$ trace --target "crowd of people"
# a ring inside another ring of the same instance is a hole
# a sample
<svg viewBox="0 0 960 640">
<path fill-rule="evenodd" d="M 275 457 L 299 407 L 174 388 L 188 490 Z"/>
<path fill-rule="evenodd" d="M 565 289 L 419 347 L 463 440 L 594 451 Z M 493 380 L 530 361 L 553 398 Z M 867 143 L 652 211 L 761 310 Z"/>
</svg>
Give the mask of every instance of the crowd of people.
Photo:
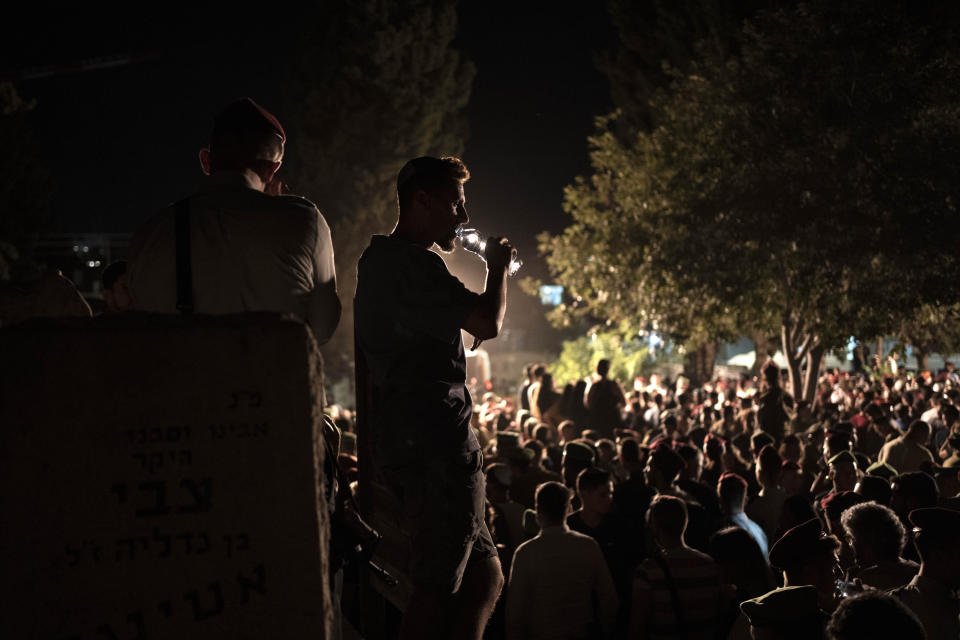
<svg viewBox="0 0 960 640">
<path fill-rule="evenodd" d="M 960 528 L 960 382 L 951 370 L 935 376 L 827 371 L 821 377 L 813 403 L 795 399 L 784 390 L 783 373 L 772 360 L 763 365 L 759 379 L 716 379 L 694 389 L 682 379 L 638 381 L 626 392 L 609 375 L 609 363 L 601 360 L 594 375 L 556 390 L 546 366 L 529 366 L 517 399 L 485 393 L 474 406 L 472 426 L 484 453 L 488 524 L 507 581 L 485 635 L 491 638 L 954 638 L 960 637 L 960 610 L 954 591 L 960 587 L 960 549 L 955 541 Z"/>
</svg>

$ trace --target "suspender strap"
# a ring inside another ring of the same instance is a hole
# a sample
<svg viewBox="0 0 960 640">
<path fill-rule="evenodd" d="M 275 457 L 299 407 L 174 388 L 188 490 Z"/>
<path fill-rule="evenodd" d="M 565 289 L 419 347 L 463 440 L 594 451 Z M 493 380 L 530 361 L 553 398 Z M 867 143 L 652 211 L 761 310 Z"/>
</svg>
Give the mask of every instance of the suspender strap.
<svg viewBox="0 0 960 640">
<path fill-rule="evenodd" d="M 684 611 L 677 587 L 669 567 L 666 557 L 658 551 L 654 553 L 651 557 L 664 574 L 664 578 L 669 590 L 672 605 L 678 626 L 679 638 L 687 638 L 687 632 Z"/>
<path fill-rule="evenodd" d="M 177 309 L 184 314 L 192 313 L 194 308 L 191 252 L 190 215 L 189 199 L 183 199 L 176 204 L 175 223 L 176 269 Z"/>
</svg>

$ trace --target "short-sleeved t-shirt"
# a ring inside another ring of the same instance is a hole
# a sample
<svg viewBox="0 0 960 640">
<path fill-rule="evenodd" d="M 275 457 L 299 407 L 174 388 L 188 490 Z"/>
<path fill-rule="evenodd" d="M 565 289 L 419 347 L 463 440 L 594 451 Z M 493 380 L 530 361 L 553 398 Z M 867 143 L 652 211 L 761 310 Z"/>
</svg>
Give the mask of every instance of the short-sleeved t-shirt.
<svg viewBox="0 0 960 640">
<path fill-rule="evenodd" d="M 460 328 L 479 300 L 479 294 L 469 291 L 460 280 L 450 274 L 441 258 L 436 253 L 398 237 L 374 235 L 358 263 L 358 285 L 354 303 L 357 340 L 371 373 L 373 385 L 372 422 L 376 455 L 379 465 L 407 464 L 440 456 L 473 452 L 480 448 L 470 425 L 472 401 L 465 384 L 466 363 Z"/>
</svg>

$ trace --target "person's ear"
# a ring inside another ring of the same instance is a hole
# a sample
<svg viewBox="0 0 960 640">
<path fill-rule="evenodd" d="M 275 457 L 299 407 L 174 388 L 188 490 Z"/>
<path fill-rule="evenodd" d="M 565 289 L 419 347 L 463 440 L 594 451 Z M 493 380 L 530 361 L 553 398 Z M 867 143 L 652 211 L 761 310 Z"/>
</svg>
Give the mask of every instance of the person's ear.
<svg viewBox="0 0 960 640">
<path fill-rule="evenodd" d="M 199 159 L 201 167 L 205 175 L 211 175 L 211 156 L 209 148 L 204 148 L 199 151 Z"/>
</svg>

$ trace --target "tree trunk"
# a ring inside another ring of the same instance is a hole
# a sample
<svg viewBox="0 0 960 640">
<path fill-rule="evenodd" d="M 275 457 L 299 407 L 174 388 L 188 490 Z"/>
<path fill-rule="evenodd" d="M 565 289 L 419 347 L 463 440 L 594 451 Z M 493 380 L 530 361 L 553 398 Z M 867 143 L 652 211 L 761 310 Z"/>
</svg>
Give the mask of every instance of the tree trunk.
<svg viewBox="0 0 960 640">
<path fill-rule="evenodd" d="M 917 368 L 918 372 L 929 371 L 929 353 L 926 348 L 919 346 L 914 346 L 913 349 L 917 362 Z"/>
<path fill-rule="evenodd" d="M 700 386 L 712 379 L 714 370 L 718 344 L 716 340 L 708 340 L 694 348 L 687 351 L 684 364 L 684 375 L 690 379 L 690 387 L 695 388 Z"/>
<path fill-rule="evenodd" d="M 788 362 L 789 380 L 789 392 L 796 398 L 800 397 L 802 390 L 802 383 L 800 366 L 802 358 L 797 356 L 797 350 L 794 345 L 792 337 L 793 329 L 789 324 L 785 323 L 782 325 L 781 338 L 781 345 L 783 353 Z"/>
<path fill-rule="evenodd" d="M 825 355 L 825 348 L 819 344 L 809 349 L 806 360 L 806 367 L 802 399 L 805 400 L 812 406 L 815 396 L 820 372 L 820 368 Z M 795 399 L 800 399 L 800 396 L 795 396 Z"/>
</svg>

